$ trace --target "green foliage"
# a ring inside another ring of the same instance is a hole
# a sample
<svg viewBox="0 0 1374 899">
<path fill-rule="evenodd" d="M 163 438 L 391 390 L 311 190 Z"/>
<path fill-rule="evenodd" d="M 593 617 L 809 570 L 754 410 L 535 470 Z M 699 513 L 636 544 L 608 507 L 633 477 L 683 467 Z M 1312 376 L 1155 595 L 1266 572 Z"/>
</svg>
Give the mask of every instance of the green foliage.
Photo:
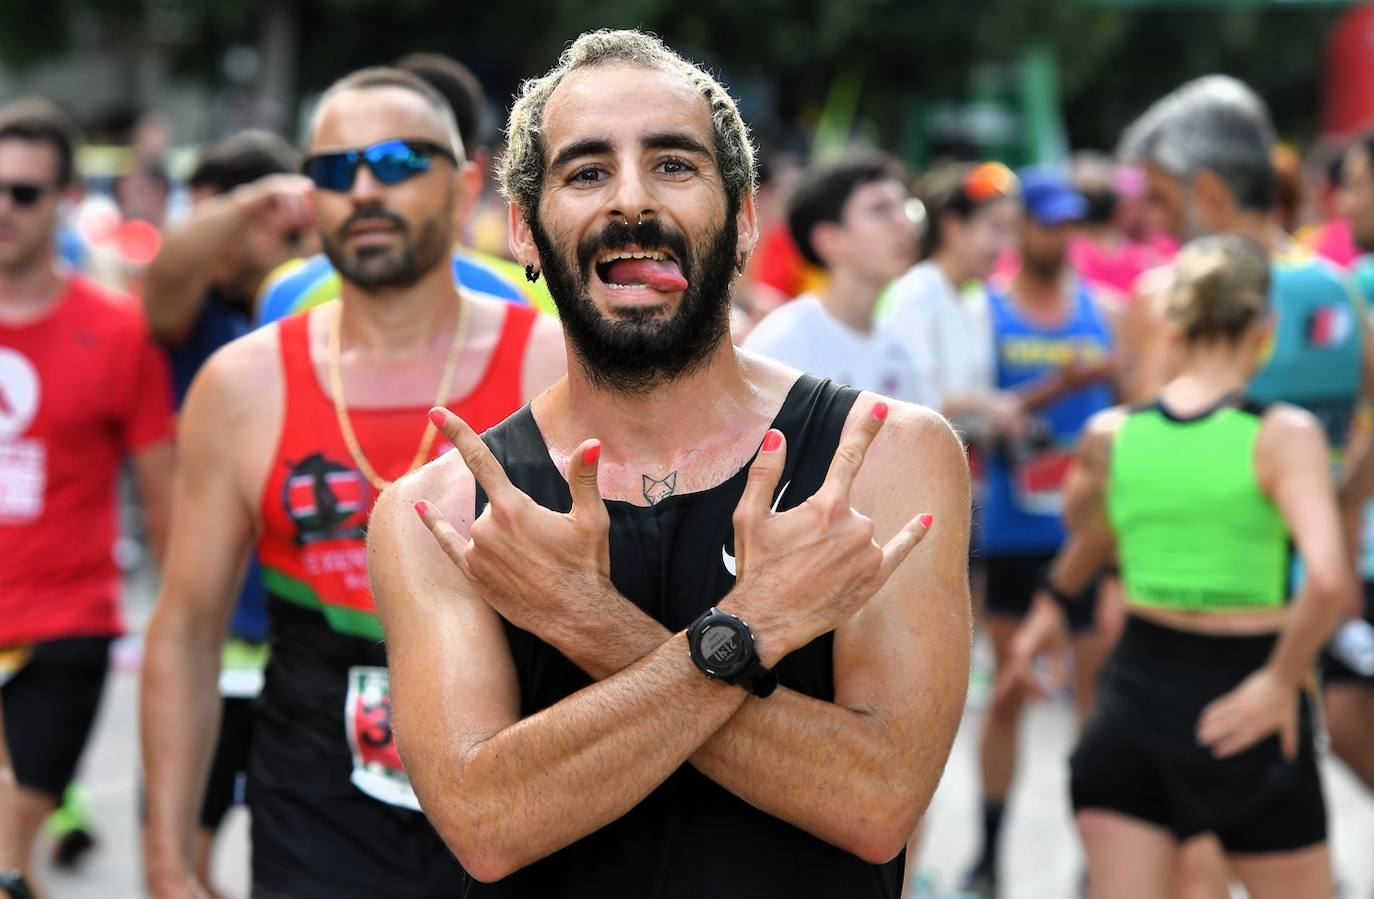
<svg viewBox="0 0 1374 899">
<path fill-rule="evenodd" d="M 1155 97 L 1189 78 L 1212 71 L 1226 71 L 1248 80 L 1268 98 L 1283 129 L 1304 137 L 1314 130 L 1322 45 L 1341 8 L 1280 5 L 1218 7 L 1121 5 L 1083 0 L 699 0 L 689 5 L 659 0 L 555 0 L 459 3 L 424 0 L 42 0 L 0 0 L 0 62 L 23 67 L 68 51 L 81 24 L 125 37 L 145 35 L 153 18 L 180 23 L 171 45 L 179 74 L 213 83 L 223 78 L 221 61 L 228 46 L 257 43 L 265 9 L 272 3 L 292 3 L 298 15 L 298 85 L 302 92 L 317 90 L 352 67 L 385 62 L 415 48 L 449 52 L 474 64 L 495 96 L 509 95 L 521 78 L 547 69 L 566 42 L 591 27 L 644 27 L 663 36 L 682 51 L 719 69 L 732 84 L 769 85 L 768 95 L 784 122 L 813 117 L 838 72 L 855 70 L 864 84 L 857 119 L 884 139 L 897 144 L 915 101 L 968 98 L 981 74 L 1014 64 L 1033 44 L 1049 47 L 1059 62 L 1061 88 L 1073 143 L 1111 147 L 1122 126 Z"/>
</svg>

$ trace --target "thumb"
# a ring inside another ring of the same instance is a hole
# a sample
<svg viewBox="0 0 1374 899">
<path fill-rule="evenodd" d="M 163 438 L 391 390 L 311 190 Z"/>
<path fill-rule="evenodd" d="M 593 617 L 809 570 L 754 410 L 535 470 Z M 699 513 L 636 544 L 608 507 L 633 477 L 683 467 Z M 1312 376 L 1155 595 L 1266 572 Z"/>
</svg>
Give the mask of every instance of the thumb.
<svg viewBox="0 0 1374 899">
<path fill-rule="evenodd" d="M 606 508 L 598 484 L 599 462 L 602 446 L 600 440 L 590 439 L 580 444 L 569 461 L 566 475 L 573 502 L 572 515 L 598 521 L 607 517 Z"/>
</svg>

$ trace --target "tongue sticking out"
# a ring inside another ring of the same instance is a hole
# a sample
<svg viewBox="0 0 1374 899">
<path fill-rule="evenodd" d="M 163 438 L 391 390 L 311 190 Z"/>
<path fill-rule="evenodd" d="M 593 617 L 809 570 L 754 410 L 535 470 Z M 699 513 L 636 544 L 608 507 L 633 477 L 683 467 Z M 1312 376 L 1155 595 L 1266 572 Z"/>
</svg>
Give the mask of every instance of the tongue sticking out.
<svg viewBox="0 0 1374 899">
<path fill-rule="evenodd" d="M 677 263 L 671 260 L 640 259 L 617 259 L 606 268 L 606 283 L 616 285 L 643 285 L 661 292 L 678 292 L 686 289 L 688 285 Z"/>
</svg>

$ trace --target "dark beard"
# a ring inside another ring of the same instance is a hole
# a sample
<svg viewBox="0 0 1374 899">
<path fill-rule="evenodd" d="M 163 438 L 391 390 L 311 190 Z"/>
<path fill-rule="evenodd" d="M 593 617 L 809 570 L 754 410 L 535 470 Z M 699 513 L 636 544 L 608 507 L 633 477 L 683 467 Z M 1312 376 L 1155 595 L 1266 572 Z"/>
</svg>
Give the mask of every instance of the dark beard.
<svg viewBox="0 0 1374 899">
<path fill-rule="evenodd" d="M 591 384 L 611 392 L 644 394 L 660 385 L 687 376 L 705 364 L 729 330 L 729 295 L 737 243 L 736 216 L 728 210 L 721 228 L 708 239 L 700 259 L 680 232 L 664 227 L 656 218 L 633 226 L 623 222 L 609 223 L 600 233 L 581 242 L 573 260 L 558 251 L 540 223 L 533 216 L 529 222 L 548 286 L 575 354 Z M 601 315 L 586 289 L 595 273 L 592 260 L 605 251 L 633 245 L 670 250 L 689 283 L 675 312 L 665 318 L 661 307 L 647 307 L 624 311 L 614 320 Z"/>
<path fill-rule="evenodd" d="M 1046 259 L 1023 255 L 1021 263 L 1026 272 L 1034 278 L 1045 283 L 1050 283 L 1058 281 L 1062 275 L 1067 264 L 1066 257 L 1059 257 L 1052 259 Z"/>
<path fill-rule="evenodd" d="M 324 252 L 343 279 L 369 292 L 389 289 L 410 287 L 449 255 L 451 244 L 451 211 L 448 203 L 439 215 L 421 224 L 418 235 L 414 240 L 410 239 L 411 230 L 407 221 L 399 215 L 384 208 L 373 208 L 360 210 L 351 215 L 334 234 L 321 233 Z M 351 257 L 343 248 L 347 230 L 360 222 L 383 220 L 395 226 L 401 234 L 402 246 L 399 251 L 378 247 L 364 247 Z"/>
</svg>

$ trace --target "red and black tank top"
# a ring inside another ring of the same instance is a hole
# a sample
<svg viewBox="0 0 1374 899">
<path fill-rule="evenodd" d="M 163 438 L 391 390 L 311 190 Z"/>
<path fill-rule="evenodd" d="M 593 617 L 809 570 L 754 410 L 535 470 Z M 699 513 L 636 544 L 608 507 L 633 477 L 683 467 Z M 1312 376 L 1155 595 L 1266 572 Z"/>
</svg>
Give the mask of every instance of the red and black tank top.
<svg viewBox="0 0 1374 899">
<path fill-rule="evenodd" d="M 280 322 L 280 342 L 285 381 L 285 426 L 261 500 L 263 530 L 258 544 L 268 595 L 271 653 L 255 718 L 249 769 L 249 805 L 254 824 L 252 865 L 254 883 L 300 899 L 383 896 L 395 899 L 448 899 L 462 894 L 462 868 L 420 812 L 392 737 L 386 652 L 367 579 L 364 535 L 377 492 L 356 467 L 339 429 L 332 402 L 319 383 L 309 352 L 307 311 Z M 480 432 L 520 408 L 523 361 L 536 312 L 510 305 L 489 367 L 471 392 L 448 405 Z M 350 411 L 351 421 L 364 454 L 382 477 L 395 478 L 405 473 L 426 426 L 427 406 Z"/>
<path fill-rule="evenodd" d="M 260 502 L 263 527 L 258 546 L 266 587 L 276 597 L 318 612 L 335 632 L 379 641 L 382 636 L 367 581 L 364 531 L 378 492 L 354 464 L 338 425 L 332 402 L 319 382 L 309 353 L 309 312 L 283 319 L 279 331 L 285 387 L 284 428 Z M 521 407 L 521 374 L 526 345 L 536 314 L 532 309 L 509 305 L 499 340 L 482 380 L 467 396 L 451 401 L 450 408 L 480 433 Z M 404 475 L 427 424 L 428 405 L 354 410 L 348 414 L 367 459 L 383 478 L 394 479 Z M 433 457 L 448 447 L 442 438 L 434 442 Z"/>
</svg>

